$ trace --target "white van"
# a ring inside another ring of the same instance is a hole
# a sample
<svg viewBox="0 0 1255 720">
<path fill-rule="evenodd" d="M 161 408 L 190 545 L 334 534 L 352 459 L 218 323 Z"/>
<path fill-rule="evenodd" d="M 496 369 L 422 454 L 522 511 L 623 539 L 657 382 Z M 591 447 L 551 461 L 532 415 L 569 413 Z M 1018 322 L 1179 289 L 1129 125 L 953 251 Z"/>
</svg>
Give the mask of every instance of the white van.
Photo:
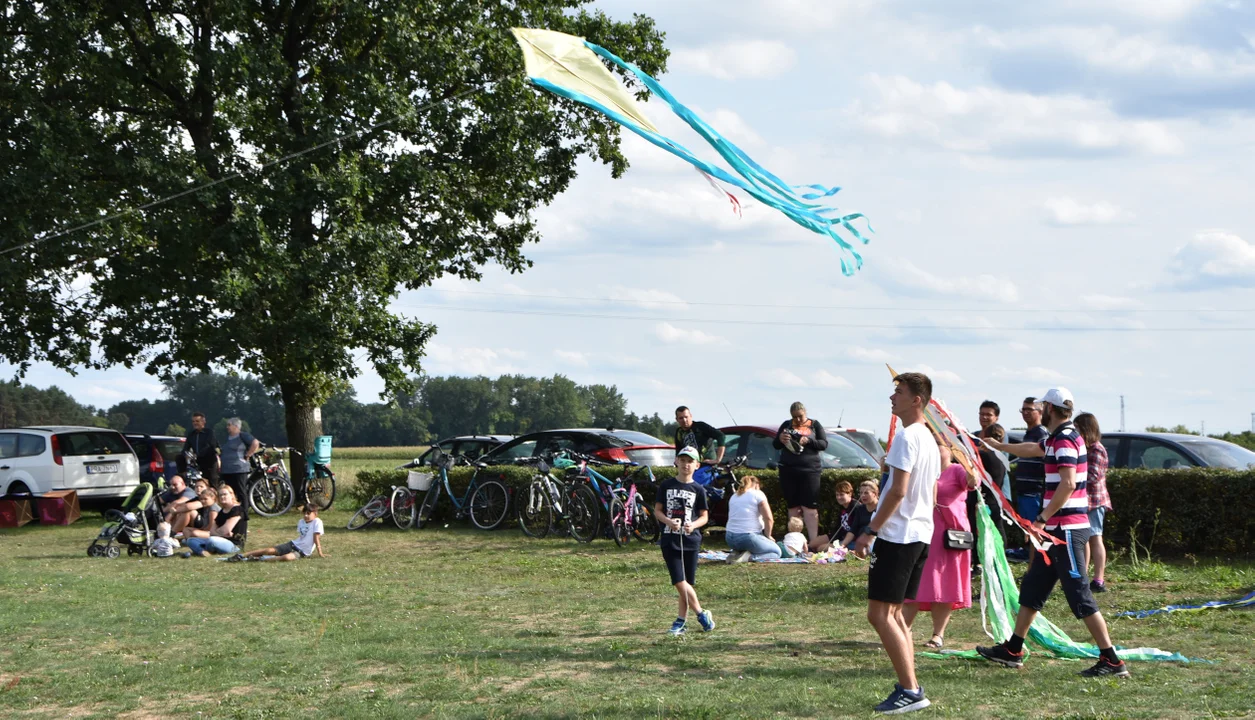
<svg viewBox="0 0 1255 720">
<path fill-rule="evenodd" d="M 123 435 L 113 430 L 101 428 L 66 426 L 42 426 L 0 430 L 0 496 L 30 494 L 38 495 L 57 490 L 75 490 L 81 498 L 119 498 L 127 496 L 140 482 L 138 459 Z"/>
</svg>

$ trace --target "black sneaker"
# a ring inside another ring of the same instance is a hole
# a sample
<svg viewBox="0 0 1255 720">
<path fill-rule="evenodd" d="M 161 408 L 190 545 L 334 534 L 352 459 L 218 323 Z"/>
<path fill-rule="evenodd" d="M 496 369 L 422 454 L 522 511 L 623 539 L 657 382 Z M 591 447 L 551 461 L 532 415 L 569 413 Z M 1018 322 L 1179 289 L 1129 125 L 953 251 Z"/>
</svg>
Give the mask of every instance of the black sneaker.
<svg viewBox="0 0 1255 720">
<path fill-rule="evenodd" d="M 976 647 L 976 652 L 982 657 L 990 661 L 1010 668 L 1017 669 L 1021 668 L 1023 664 L 1024 655 L 1023 651 L 1015 654 L 1007 649 L 1006 643 L 1002 643 L 992 647 Z"/>
<path fill-rule="evenodd" d="M 1096 580 L 1092 580 L 1090 584 L 1090 588 L 1093 593 L 1104 593 L 1108 591 L 1105 582 L 1100 582 Z"/>
<path fill-rule="evenodd" d="M 1125 678 L 1130 676 L 1126 663 L 1122 660 L 1115 664 L 1110 663 L 1106 658 L 1100 657 L 1095 665 L 1078 673 L 1084 677 L 1112 677 Z"/>
<path fill-rule="evenodd" d="M 227 562 L 236 563 L 243 562 L 247 559 L 241 554 L 237 553 L 226 560 Z"/>
<path fill-rule="evenodd" d="M 189 551 L 190 552 L 185 552 L 180 555 L 184 559 L 188 559 L 192 557 L 192 553 Z"/>
</svg>

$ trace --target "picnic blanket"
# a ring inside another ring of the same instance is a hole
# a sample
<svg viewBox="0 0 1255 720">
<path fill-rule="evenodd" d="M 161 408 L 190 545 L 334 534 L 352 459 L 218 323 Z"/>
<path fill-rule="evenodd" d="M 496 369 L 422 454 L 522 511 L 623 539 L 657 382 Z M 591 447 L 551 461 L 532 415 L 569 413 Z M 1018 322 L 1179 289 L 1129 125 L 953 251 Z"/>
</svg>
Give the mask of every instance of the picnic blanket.
<svg viewBox="0 0 1255 720">
<path fill-rule="evenodd" d="M 700 552 L 698 556 L 699 560 L 713 561 L 718 562 L 726 562 L 731 553 L 725 551 L 709 550 L 705 550 Z M 780 558 L 755 562 L 786 564 L 809 564 L 808 560 L 800 557 L 792 558 Z"/>
</svg>

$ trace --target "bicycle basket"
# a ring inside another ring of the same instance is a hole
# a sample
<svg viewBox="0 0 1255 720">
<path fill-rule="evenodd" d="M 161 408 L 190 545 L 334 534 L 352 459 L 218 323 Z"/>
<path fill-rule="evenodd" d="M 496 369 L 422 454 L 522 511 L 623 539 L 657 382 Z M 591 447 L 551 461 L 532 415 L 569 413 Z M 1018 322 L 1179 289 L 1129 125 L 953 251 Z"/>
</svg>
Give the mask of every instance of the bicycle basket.
<svg viewBox="0 0 1255 720">
<path fill-rule="evenodd" d="M 407 487 L 412 490 L 424 492 L 430 489 L 434 478 L 434 474 L 410 470 L 407 476 Z"/>
</svg>

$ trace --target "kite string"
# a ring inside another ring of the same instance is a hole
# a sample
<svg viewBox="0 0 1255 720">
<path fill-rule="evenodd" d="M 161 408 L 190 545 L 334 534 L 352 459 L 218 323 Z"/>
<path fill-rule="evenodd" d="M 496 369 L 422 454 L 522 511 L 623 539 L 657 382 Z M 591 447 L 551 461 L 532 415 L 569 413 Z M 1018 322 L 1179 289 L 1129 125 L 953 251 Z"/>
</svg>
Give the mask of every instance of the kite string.
<svg viewBox="0 0 1255 720">
<path fill-rule="evenodd" d="M 35 238 L 25 243 L 0 250 L 0 255 L 4 255 L 51 240 L 65 236 L 109 222 L 135 212 L 141 212 L 189 195 L 203 191 L 228 181 L 242 177 L 246 171 L 234 171 L 229 174 L 217 179 L 141 205 L 123 210 L 114 214 L 45 236 Z M 356 138 L 400 120 L 404 116 L 398 115 L 350 133 L 338 136 L 318 144 L 263 163 L 249 172 L 261 172 L 278 165 L 345 140 Z M 415 108 L 413 112 L 418 113 L 440 104 L 453 101 L 480 91 L 483 87 L 473 87 L 452 96 L 428 102 Z"/>
</svg>

